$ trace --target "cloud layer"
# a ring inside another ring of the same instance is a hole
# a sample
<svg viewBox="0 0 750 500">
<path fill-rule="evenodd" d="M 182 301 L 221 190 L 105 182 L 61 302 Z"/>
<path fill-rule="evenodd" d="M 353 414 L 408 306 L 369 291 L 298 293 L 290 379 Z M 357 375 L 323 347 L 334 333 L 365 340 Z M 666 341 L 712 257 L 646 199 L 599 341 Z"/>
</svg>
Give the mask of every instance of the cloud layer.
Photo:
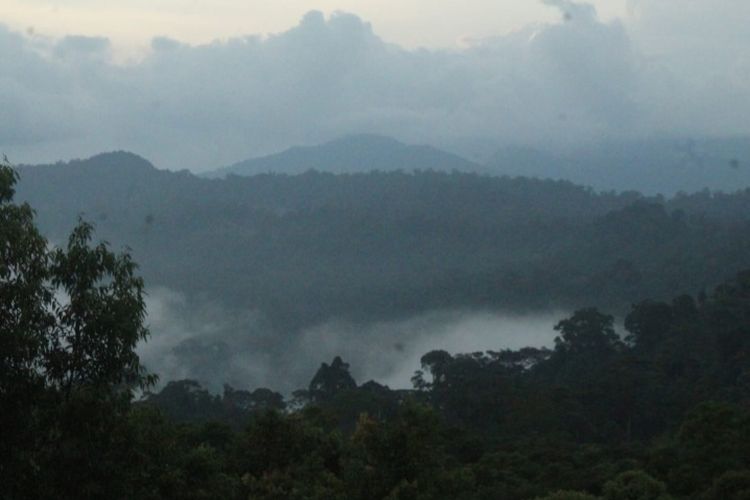
<svg viewBox="0 0 750 500">
<path fill-rule="evenodd" d="M 230 310 L 218 304 L 189 298 L 182 294 L 165 288 L 150 290 L 147 300 L 148 324 L 153 336 L 139 346 L 138 352 L 147 368 L 160 376 L 160 383 L 187 378 L 195 379 L 214 391 L 220 391 L 224 383 L 243 389 L 266 387 L 289 394 L 296 389 L 305 388 L 322 362 L 329 362 L 338 355 L 351 364 L 352 374 L 360 384 L 373 379 L 394 388 L 411 388 L 411 377 L 420 367 L 420 357 L 432 350 L 442 349 L 452 353 L 467 353 L 479 351 L 551 346 L 556 335 L 553 326 L 568 314 L 557 311 L 531 315 L 517 315 L 478 311 L 433 311 L 402 320 L 382 321 L 363 324 L 340 320 L 331 320 L 293 335 L 283 335 L 270 329 L 258 313 Z"/>
<path fill-rule="evenodd" d="M 498 145 L 521 144 L 553 149 L 584 144 L 599 140 L 658 135 L 750 134 L 750 38 L 737 22 L 736 9 L 749 9 L 734 0 L 722 0 L 724 11 L 695 0 L 630 0 L 631 19 L 602 23 L 593 8 L 567 0 L 544 1 L 561 12 L 561 23 L 528 27 L 508 36 L 472 41 L 461 51 L 407 50 L 379 39 L 370 25 L 354 15 L 309 13 L 291 30 L 268 37 L 249 36 L 193 47 L 168 38 L 154 38 L 151 51 L 142 61 L 127 65 L 114 64 L 108 39 L 71 36 L 57 40 L 0 29 L 0 149 L 17 162 L 25 163 L 86 156 L 103 150 L 126 149 L 142 154 L 164 167 L 203 170 L 299 144 L 318 143 L 346 133 L 370 132 L 391 135 L 406 141 L 431 143 L 477 157 Z"/>
</svg>

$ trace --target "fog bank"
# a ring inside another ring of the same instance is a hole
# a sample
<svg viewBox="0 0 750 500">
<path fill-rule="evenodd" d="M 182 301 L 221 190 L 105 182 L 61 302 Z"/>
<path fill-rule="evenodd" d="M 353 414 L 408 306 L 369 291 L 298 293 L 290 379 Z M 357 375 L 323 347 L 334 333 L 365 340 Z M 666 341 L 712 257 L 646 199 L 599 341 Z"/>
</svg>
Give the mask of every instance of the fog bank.
<svg viewBox="0 0 750 500">
<path fill-rule="evenodd" d="M 214 391 L 219 391 L 224 383 L 240 388 L 266 387 L 289 394 L 292 390 L 306 387 L 319 365 L 339 355 L 351 365 L 351 373 L 359 384 L 373 379 L 392 388 L 411 388 L 411 377 L 420 367 L 420 357 L 433 349 L 442 349 L 452 353 L 461 353 L 511 348 L 552 346 L 555 335 L 553 327 L 566 313 L 556 311 L 531 315 L 517 315 L 483 311 L 433 311 L 404 320 L 358 324 L 343 320 L 333 320 L 287 337 L 270 329 L 258 312 L 239 313 L 214 305 L 198 305 L 183 295 L 166 289 L 151 290 L 147 298 L 148 321 L 152 334 L 151 340 L 139 347 L 139 353 L 147 367 L 160 376 L 162 384 L 172 380 L 187 378 L 196 379 Z"/>
</svg>

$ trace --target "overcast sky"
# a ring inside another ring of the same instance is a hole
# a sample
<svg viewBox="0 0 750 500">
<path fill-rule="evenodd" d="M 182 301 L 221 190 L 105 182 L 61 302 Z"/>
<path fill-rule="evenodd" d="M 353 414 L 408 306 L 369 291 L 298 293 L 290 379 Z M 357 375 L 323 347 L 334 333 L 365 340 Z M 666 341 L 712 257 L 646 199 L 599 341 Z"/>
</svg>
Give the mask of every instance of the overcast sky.
<svg viewBox="0 0 750 500">
<path fill-rule="evenodd" d="M 31 28 L 49 35 L 60 36 L 73 33 L 91 36 L 105 36 L 113 40 L 119 50 L 130 51 L 147 46 L 153 36 L 167 36 L 194 44 L 243 35 L 276 33 L 290 29 L 311 9 L 329 13 L 339 11 L 354 13 L 374 24 L 379 35 L 389 41 L 410 48 L 421 46 L 434 48 L 456 46 L 466 37 L 485 37 L 511 32 L 531 23 L 552 21 L 559 17 L 557 13 L 534 0 L 216 0 L 4 0 L 2 18 L 11 28 L 23 30 Z M 627 0 L 597 0 L 593 2 L 603 17 L 609 19 L 626 14 Z"/>
<path fill-rule="evenodd" d="M 551 149 L 569 147 L 604 139 L 667 135 L 733 135 L 750 133 L 750 2 L 743 0 L 602 0 L 585 4 L 561 0 L 450 0 L 265 1 L 229 0 L 3 0 L 0 19 L 0 151 L 23 163 L 82 157 L 105 150 L 127 149 L 147 157 L 161 167 L 203 170 L 298 144 L 316 143 L 349 133 L 370 132 L 388 134 L 409 142 L 426 142 L 478 157 L 499 144 L 522 144 Z"/>
</svg>

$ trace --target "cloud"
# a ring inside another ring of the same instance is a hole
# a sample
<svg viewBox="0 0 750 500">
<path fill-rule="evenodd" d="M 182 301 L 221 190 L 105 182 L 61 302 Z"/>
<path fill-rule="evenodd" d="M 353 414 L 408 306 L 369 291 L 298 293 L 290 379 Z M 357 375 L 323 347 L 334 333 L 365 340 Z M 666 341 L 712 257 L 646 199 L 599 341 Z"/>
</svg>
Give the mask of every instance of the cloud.
<svg viewBox="0 0 750 500">
<path fill-rule="evenodd" d="M 198 380 L 213 390 L 218 391 L 225 383 L 238 387 L 271 386 L 274 378 L 283 374 L 272 361 L 278 354 L 280 343 L 272 330 L 266 326 L 259 314 L 253 311 L 230 310 L 215 302 L 207 301 L 166 288 L 159 287 L 149 290 L 146 299 L 147 318 L 146 323 L 151 333 L 150 339 L 138 346 L 137 352 L 146 368 L 160 377 L 160 383 L 188 378 Z"/>
<path fill-rule="evenodd" d="M 348 133 L 370 132 L 391 135 L 408 142 L 426 142 L 449 148 L 489 143 L 493 146 L 518 143 L 546 148 L 569 147 L 596 140 L 667 134 L 737 134 L 750 132 L 746 117 L 750 109 L 750 63 L 747 56 L 692 56 L 662 42 L 653 34 L 659 26 L 681 41 L 704 13 L 710 34 L 718 31 L 721 19 L 729 19 L 736 38 L 720 37 L 717 47 L 747 48 L 750 43 L 730 14 L 707 13 L 693 0 L 685 10 L 674 0 L 666 10 L 657 0 L 631 0 L 632 19 L 601 22 L 591 6 L 566 0 L 548 0 L 544 3 L 564 13 L 560 23 L 532 26 L 507 36 L 471 41 L 464 50 L 409 50 L 383 41 L 366 21 L 348 13 L 308 13 L 295 28 L 270 36 L 248 36 L 194 46 L 166 38 L 155 38 L 143 60 L 123 66 L 113 63 L 108 39 L 76 36 L 57 40 L 0 29 L 0 110 L 0 148 L 15 161 L 25 163 L 86 156 L 103 150 L 124 149 L 143 154 L 161 167 L 207 169 L 298 144 L 318 143 Z M 674 22 L 664 17 L 667 11 L 683 17 Z M 697 46 L 711 37 L 691 36 Z"/>
<path fill-rule="evenodd" d="M 556 333 L 552 327 L 567 314 L 554 311 L 542 314 L 524 315 L 477 311 L 435 311 L 423 313 L 407 319 L 360 323 L 334 319 L 294 334 L 276 332 L 255 312 L 232 310 L 217 304 L 185 295 L 166 288 L 157 288 L 149 291 L 147 298 L 148 324 L 152 334 L 148 341 L 139 345 L 138 353 L 147 368 L 160 376 L 160 383 L 187 378 L 194 379 L 214 391 L 220 391 L 224 383 L 243 389 L 266 387 L 289 394 L 296 389 L 305 388 L 322 362 L 328 362 L 336 356 L 342 356 L 351 366 L 352 374 L 360 384 L 373 379 L 394 388 L 411 388 L 411 376 L 419 369 L 421 356 L 432 350 L 443 349 L 453 353 L 461 353 L 512 348 L 551 346 Z"/>
<path fill-rule="evenodd" d="M 75 36 L 66 36 L 55 45 L 55 55 L 63 58 L 70 55 L 79 56 L 108 56 L 111 48 L 110 42 L 107 38 L 101 37 Z"/>
<path fill-rule="evenodd" d="M 351 365 L 352 374 L 359 384 L 372 379 L 396 389 L 412 388 L 411 378 L 416 370 L 420 369 L 420 360 L 423 355 L 433 350 L 445 350 L 453 354 L 479 352 L 490 350 L 515 349 L 526 347 L 552 347 L 556 333 L 552 327 L 561 319 L 566 317 L 565 313 L 556 311 L 529 315 L 476 311 L 433 311 L 398 321 L 386 321 L 363 325 L 337 321 L 332 321 L 307 330 L 302 333 L 295 348 L 301 359 L 299 376 L 314 372 L 321 360 L 326 362 L 338 354 Z"/>
<path fill-rule="evenodd" d="M 589 22 L 596 21 L 597 17 L 595 8 L 589 4 L 583 4 L 568 0 L 542 0 L 543 4 L 559 9 L 565 20 L 580 22 L 582 19 Z"/>
</svg>

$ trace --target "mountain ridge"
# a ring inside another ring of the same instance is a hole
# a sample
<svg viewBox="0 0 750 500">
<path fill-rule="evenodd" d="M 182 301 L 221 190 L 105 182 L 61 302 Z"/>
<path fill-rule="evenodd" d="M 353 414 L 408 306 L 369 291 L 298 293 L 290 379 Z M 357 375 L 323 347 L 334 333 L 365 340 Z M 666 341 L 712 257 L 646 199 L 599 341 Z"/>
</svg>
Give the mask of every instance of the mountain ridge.
<svg viewBox="0 0 750 500">
<path fill-rule="evenodd" d="M 679 192 L 691 193 L 704 190 L 731 192 L 750 186 L 750 137 L 657 138 L 596 144 L 569 152 L 555 153 L 529 147 L 509 146 L 498 150 L 486 164 L 487 170 L 497 175 L 520 175 L 534 177 L 567 180 L 574 183 L 588 185 L 597 190 L 637 191 L 651 195 L 660 194 L 671 196 Z"/>
<path fill-rule="evenodd" d="M 294 146 L 278 153 L 249 159 L 202 174 L 203 177 L 220 178 L 229 175 L 249 176 L 264 173 L 275 173 L 298 174 L 310 170 L 333 173 L 350 173 L 372 171 L 391 171 L 398 170 L 411 171 L 422 170 L 480 172 L 487 170 L 480 164 L 473 162 L 460 156 L 429 145 L 419 145 L 407 144 L 390 137 L 376 134 L 354 134 L 337 138 L 321 144 L 310 146 Z"/>
</svg>

